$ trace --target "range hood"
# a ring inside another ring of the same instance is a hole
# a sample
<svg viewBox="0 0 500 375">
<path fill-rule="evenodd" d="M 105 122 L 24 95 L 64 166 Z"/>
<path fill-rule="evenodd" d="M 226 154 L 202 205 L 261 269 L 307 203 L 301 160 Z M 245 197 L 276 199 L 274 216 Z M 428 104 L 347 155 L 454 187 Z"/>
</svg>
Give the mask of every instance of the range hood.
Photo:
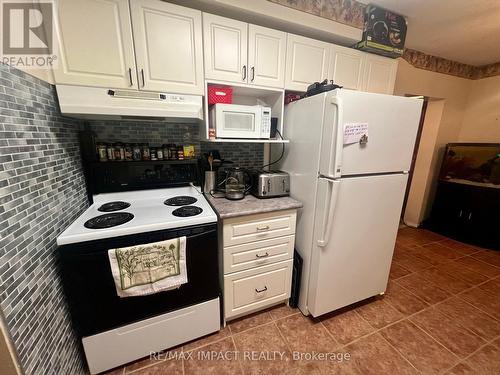
<svg viewBox="0 0 500 375">
<path fill-rule="evenodd" d="M 187 95 L 120 89 L 113 89 L 66 85 L 56 85 L 60 108 L 63 115 L 86 119 L 108 119 L 131 120 L 179 122 L 198 122 L 203 120 L 202 97 L 197 95 Z"/>
</svg>

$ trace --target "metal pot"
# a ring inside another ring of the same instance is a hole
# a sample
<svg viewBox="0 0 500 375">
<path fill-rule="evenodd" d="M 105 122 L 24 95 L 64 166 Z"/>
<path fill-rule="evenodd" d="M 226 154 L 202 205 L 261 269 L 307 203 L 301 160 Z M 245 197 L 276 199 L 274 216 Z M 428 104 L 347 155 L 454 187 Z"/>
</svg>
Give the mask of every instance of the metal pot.
<svg viewBox="0 0 500 375">
<path fill-rule="evenodd" d="M 223 181 L 225 185 L 225 195 L 226 199 L 233 200 L 238 200 L 243 199 L 250 189 L 251 185 L 246 183 L 246 181 L 250 181 L 250 177 L 249 173 L 245 170 L 236 166 L 235 168 L 229 168 L 225 170 L 226 174 L 225 180 Z"/>
</svg>

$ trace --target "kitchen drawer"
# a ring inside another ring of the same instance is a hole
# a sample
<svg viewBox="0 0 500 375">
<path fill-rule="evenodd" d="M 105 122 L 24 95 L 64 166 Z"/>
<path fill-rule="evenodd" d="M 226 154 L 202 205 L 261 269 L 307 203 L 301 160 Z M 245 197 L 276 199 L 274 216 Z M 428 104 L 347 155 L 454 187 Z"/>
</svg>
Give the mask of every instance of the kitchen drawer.
<svg viewBox="0 0 500 375">
<path fill-rule="evenodd" d="M 276 238 L 224 248 L 224 274 L 240 271 L 286 260 L 293 258 L 294 242 L 295 235 Z"/>
<path fill-rule="evenodd" d="M 295 210 L 277 211 L 276 212 L 246 216 L 229 219 L 224 220 L 223 229 L 223 247 L 226 247 L 273 238 L 295 234 L 296 214 Z"/>
<path fill-rule="evenodd" d="M 290 295 L 292 268 L 293 260 L 289 260 L 255 268 L 231 274 L 224 276 L 224 303 L 225 319 L 235 318 L 242 315 L 267 307 L 288 299 Z"/>
</svg>

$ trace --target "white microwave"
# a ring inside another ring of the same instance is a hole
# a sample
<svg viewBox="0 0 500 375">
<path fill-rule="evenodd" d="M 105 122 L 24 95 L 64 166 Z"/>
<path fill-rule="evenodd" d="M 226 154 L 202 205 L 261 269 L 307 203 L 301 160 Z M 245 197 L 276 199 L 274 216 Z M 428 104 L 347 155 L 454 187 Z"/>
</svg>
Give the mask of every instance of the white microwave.
<svg viewBox="0 0 500 375">
<path fill-rule="evenodd" d="M 270 139 L 271 117 L 271 108 L 258 105 L 251 106 L 247 105 L 243 105 L 216 103 L 210 109 L 210 115 L 211 127 L 215 128 L 216 138 L 223 138 L 261 139 Z"/>
</svg>

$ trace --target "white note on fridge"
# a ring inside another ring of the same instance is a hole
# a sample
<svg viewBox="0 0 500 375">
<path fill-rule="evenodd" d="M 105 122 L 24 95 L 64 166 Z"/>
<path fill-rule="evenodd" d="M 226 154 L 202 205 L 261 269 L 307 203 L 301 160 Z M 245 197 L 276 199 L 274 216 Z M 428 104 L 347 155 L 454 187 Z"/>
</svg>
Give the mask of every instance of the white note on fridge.
<svg viewBox="0 0 500 375">
<path fill-rule="evenodd" d="M 346 123 L 344 126 L 344 133 L 343 144 L 345 145 L 362 142 L 363 144 L 368 138 L 368 127 L 369 129 L 368 123 Z"/>
</svg>

